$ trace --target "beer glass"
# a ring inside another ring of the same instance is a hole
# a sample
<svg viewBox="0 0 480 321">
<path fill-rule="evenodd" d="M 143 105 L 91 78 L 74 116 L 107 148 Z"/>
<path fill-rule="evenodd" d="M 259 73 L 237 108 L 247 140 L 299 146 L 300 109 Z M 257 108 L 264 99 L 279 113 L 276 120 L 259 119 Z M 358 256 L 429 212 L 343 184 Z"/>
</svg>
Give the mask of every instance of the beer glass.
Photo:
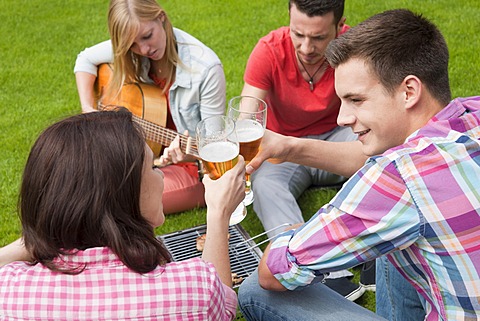
<svg viewBox="0 0 480 321">
<path fill-rule="evenodd" d="M 258 152 L 261 141 L 263 137 L 266 125 L 267 109 L 267 105 L 263 100 L 250 96 L 237 96 L 230 99 L 228 106 L 228 116 L 235 120 L 237 136 L 240 144 L 240 153 L 244 158 L 247 165 L 255 156 Z M 251 186 L 250 175 L 246 173 L 246 183 L 244 205 L 250 205 L 254 199 L 253 191 Z"/>
<path fill-rule="evenodd" d="M 197 148 L 204 167 L 210 178 L 214 180 L 218 179 L 227 171 L 234 167 L 238 163 L 239 148 L 239 144 L 236 133 L 234 120 L 226 116 L 217 115 L 201 120 L 197 125 L 196 130 Z M 241 202 L 232 214 L 230 218 L 230 225 L 236 224 L 243 220 L 247 212 L 244 204 Z"/>
</svg>

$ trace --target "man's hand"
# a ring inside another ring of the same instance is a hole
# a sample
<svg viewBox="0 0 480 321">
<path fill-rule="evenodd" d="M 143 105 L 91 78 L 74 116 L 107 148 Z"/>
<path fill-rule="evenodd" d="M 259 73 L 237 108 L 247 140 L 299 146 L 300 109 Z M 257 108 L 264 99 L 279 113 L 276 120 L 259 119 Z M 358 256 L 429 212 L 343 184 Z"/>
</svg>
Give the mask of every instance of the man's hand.
<svg viewBox="0 0 480 321">
<path fill-rule="evenodd" d="M 259 168 L 264 161 L 268 160 L 268 161 L 276 164 L 285 161 L 290 151 L 287 143 L 290 141 L 290 137 L 279 134 L 274 132 L 267 129 L 264 134 L 259 150 L 257 154 L 249 163 L 246 168 L 246 173 L 251 174 Z"/>
</svg>

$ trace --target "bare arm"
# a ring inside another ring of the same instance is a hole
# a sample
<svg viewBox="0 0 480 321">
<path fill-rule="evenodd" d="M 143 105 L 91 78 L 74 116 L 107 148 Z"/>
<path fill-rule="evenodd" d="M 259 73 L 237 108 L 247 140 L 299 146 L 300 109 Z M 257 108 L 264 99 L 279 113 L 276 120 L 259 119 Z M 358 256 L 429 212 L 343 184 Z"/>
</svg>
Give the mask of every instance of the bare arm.
<svg viewBox="0 0 480 321">
<path fill-rule="evenodd" d="M 363 166 L 367 158 L 362 151 L 360 142 L 331 142 L 319 140 L 290 137 L 275 133 L 267 130 L 260 146 L 260 151 L 247 167 L 247 172 L 251 174 L 254 171 L 266 160 L 270 159 L 271 162 L 275 163 L 287 161 L 325 170 L 332 173 L 347 177 L 353 175 L 357 170 Z M 254 96 L 261 99 L 265 99 L 268 91 L 257 88 L 245 83 L 242 91 L 242 95 Z"/>
<path fill-rule="evenodd" d="M 228 230 L 230 217 L 234 210 L 244 198 L 244 187 L 245 163 L 242 156 L 239 156 L 239 160 L 236 166 L 227 172 L 220 178 L 216 180 L 212 180 L 206 175 L 203 180 L 205 187 L 205 198 L 207 205 L 207 227 L 206 238 L 202 258 L 206 261 L 213 263 L 222 282 L 226 285 L 232 287 L 232 282 L 231 271 L 228 248 Z"/>
<path fill-rule="evenodd" d="M 77 88 L 80 100 L 80 103 L 82 108 L 82 112 L 87 113 L 85 112 L 90 112 L 95 111 L 94 105 L 96 105 L 95 101 L 94 88 L 94 84 L 96 79 L 95 75 L 85 72 L 76 72 L 75 75 Z"/>
<path fill-rule="evenodd" d="M 241 95 L 244 96 L 252 96 L 263 100 L 265 99 L 267 95 L 267 91 L 250 85 L 246 83 L 245 82 Z"/>
<path fill-rule="evenodd" d="M 357 141 L 349 142 L 330 142 L 321 140 L 301 138 L 286 136 L 267 130 L 262 141 L 259 152 L 247 167 L 247 172 L 252 174 L 265 160 L 272 159 L 273 163 L 287 161 L 296 163 L 325 170 L 329 172 L 348 177 L 354 174 L 358 169 L 362 167 L 367 159 L 367 156 L 363 154 L 361 143 Z"/>
<path fill-rule="evenodd" d="M 31 256 L 27 251 L 25 247 L 21 238 L 1 248 L 0 249 L 0 267 L 12 262 L 17 261 L 31 261 Z"/>
<path fill-rule="evenodd" d="M 82 109 L 82 112 L 90 112 L 95 110 L 96 105 L 93 86 L 96 78 L 98 68 L 96 67 L 103 63 L 113 63 L 113 53 L 111 41 L 107 40 L 85 49 L 77 55 L 77 58 L 75 63 L 74 70 L 78 92 Z"/>
</svg>

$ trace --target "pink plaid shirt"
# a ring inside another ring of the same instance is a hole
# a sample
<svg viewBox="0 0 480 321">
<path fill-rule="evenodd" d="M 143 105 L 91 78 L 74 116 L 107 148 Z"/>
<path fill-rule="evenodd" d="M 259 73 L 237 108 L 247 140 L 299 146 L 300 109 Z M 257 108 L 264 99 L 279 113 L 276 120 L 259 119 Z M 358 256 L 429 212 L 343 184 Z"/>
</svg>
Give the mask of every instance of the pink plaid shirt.
<svg viewBox="0 0 480 321">
<path fill-rule="evenodd" d="M 91 248 L 69 257 L 64 257 L 65 262 L 86 264 L 86 269 L 78 275 L 71 275 L 53 272 L 41 264 L 31 266 L 24 262 L 15 262 L 0 268 L 0 320 L 173 320 L 232 320 L 236 314 L 237 300 L 235 292 L 230 288 L 222 284 L 212 264 L 197 258 L 179 262 L 173 262 L 163 266 L 159 266 L 152 272 L 145 274 L 139 274 L 130 270 L 107 248 Z"/>
</svg>

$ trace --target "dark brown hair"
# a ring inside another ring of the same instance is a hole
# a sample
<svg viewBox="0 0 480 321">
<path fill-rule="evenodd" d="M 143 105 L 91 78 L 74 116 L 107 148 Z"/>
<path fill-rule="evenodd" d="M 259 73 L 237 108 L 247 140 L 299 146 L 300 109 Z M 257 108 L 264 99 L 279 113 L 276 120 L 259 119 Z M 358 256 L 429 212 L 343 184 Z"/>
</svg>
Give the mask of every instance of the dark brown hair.
<svg viewBox="0 0 480 321">
<path fill-rule="evenodd" d="M 333 12 L 335 25 L 337 25 L 343 16 L 344 12 L 344 0 L 289 0 L 289 11 L 294 3 L 299 11 L 305 14 L 309 17 L 323 16 L 330 12 Z"/>
<path fill-rule="evenodd" d="M 446 42 L 438 28 L 432 23 L 422 16 L 405 9 L 384 11 L 366 20 L 331 42 L 327 48 L 325 55 L 330 64 L 335 68 L 353 58 L 364 60 L 388 92 L 392 93 L 408 75 L 414 75 L 422 81 L 429 92 L 440 102 L 445 105 L 451 100 L 451 93 L 449 84 L 448 69 L 449 54 Z"/>
<path fill-rule="evenodd" d="M 153 228 L 142 216 L 140 210 L 140 188 L 145 148 L 145 143 L 143 133 L 132 120 L 130 112 L 122 110 L 87 113 L 70 117 L 56 123 L 45 130 L 39 137 L 32 148 L 24 171 L 19 201 L 19 207 L 25 245 L 35 260 L 56 271 L 71 273 L 80 273 L 85 266 L 66 268 L 58 266 L 53 260 L 60 255 L 72 254 L 76 251 L 94 247 L 109 247 L 127 267 L 139 273 L 145 273 L 152 270 L 158 265 L 171 261 L 170 255 L 163 245 L 155 236 Z"/>
</svg>

